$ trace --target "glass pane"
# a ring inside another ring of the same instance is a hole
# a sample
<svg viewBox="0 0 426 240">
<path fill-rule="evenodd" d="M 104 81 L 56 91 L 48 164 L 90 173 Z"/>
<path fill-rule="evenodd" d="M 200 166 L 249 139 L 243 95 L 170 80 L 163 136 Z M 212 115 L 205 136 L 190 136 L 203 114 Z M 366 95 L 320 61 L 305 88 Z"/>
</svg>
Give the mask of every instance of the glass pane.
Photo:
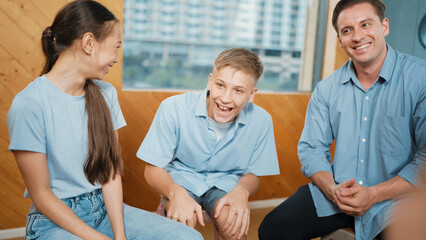
<svg viewBox="0 0 426 240">
<path fill-rule="evenodd" d="M 290 90 L 297 90 L 298 79 L 301 66 L 301 53 L 303 49 L 308 0 L 193 0 L 124 0 L 123 88 L 158 89 L 170 88 L 175 89 L 201 89 L 205 87 L 215 59 L 220 52 L 228 48 L 237 47 L 245 47 L 257 52 L 265 66 L 264 73 L 257 86 L 262 90 L 271 90 L 275 91 Z"/>
</svg>

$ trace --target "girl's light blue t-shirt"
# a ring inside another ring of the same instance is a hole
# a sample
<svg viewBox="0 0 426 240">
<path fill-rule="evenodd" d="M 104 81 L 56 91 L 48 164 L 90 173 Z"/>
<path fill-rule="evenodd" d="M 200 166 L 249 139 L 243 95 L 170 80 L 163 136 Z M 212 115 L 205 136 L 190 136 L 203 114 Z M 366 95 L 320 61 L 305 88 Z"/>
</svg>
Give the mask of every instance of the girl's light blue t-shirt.
<svg viewBox="0 0 426 240">
<path fill-rule="evenodd" d="M 85 96 L 70 96 L 59 89 L 43 75 L 32 82 L 23 90 L 15 96 L 7 118 L 10 142 L 9 150 L 21 150 L 45 153 L 48 165 L 51 189 L 56 196 L 61 199 L 80 195 L 94 190 L 101 187 L 99 184 L 93 185 L 89 183 L 84 173 L 83 168 L 88 151 L 88 137 L 87 114 L 85 108 Z M 102 81 L 93 80 L 102 90 L 106 102 L 110 109 L 113 125 L 115 130 L 127 125 L 118 102 L 116 89 L 110 84 Z M 29 197 L 27 189 L 24 197 Z"/>
</svg>

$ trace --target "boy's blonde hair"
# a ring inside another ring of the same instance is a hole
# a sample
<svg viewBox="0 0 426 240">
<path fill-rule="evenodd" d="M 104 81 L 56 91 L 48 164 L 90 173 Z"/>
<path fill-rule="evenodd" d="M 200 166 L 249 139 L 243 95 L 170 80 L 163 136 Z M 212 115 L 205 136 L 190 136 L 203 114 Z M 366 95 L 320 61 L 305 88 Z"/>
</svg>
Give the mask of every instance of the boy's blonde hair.
<svg viewBox="0 0 426 240">
<path fill-rule="evenodd" d="M 261 76 L 263 72 L 263 65 L 257 54 L 250 50 L 245 48 L 232 48 L 223 51 L 219 54 L 214 63 L 213 73 L 218 71 L 225 67 L 230 67 L 249 73 L 253 75 L 255 79 L 255 84 Z"/>
</svg>

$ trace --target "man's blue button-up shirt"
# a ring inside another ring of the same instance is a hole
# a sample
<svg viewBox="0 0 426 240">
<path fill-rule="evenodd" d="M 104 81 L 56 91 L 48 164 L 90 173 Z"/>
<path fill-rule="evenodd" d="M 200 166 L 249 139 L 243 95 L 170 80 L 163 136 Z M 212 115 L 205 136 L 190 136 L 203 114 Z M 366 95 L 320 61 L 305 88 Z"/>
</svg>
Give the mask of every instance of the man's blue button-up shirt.
<svg viewBox="0 0 426 240">
<path fill-rule="evenodd" d="M 266 111 L 252 103 L 247 103 L 240 112 L 228 131 L 219 142 L 208 118 L 206 103 L 207 90 L 200 92 L 194 92 L 173 96 L 163 101 L 158 110 L 148 133 L 137 152 L 137 157 L 153 165 L 166 169 L 176 183 L 184 187 L 199 196 L 214 186 L 227 192 L 231 191 L 238 183 L 241 176 L 251 173 L 258 176 L 279 174 L 279 169 L 274 137 L 272 118 Z"/>
<path fill-rule="evenodd" d="M 355 178 L 357 184 L 369 187 L 399 176 L 414 185 L 420 170 L 426 159 L 426 61 L 395 51 L 388 44 L 388 51 L 378 79 L 366 92 L 359 82 L 354 71 L 352 61 L 348 62 L 331 75 L 319 83 L 312 95 L 308 108 L 303 132 L 298 145 L 298 153 L 302 166 L 303 173 L 308 177 L 319 171 L 327 171 L 333 174 L 336 183 Z M 389 224 L 389 210 L 394 201 L 388 200 L 376 204 L 363 215 L 355 218 L 355 230 L 357 239 L 372 239 Z M 309 187 L 315 204 L 318 216 L 328 216 L 340 212 L 336 205 L 327 199 L 320 189 L 311 183 Z M 331 157 L 328 147 L 334 140 L 336 145 L 333 161 L 330 165 Z"/>
</svg>

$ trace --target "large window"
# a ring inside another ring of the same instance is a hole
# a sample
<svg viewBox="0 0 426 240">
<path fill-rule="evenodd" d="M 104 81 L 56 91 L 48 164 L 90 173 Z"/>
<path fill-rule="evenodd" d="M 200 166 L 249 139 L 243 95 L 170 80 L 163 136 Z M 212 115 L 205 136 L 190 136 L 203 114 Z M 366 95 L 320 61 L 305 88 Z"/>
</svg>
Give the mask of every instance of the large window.
<svg viewBox="0 0 426 240">
<path fill-rule="evenodd" d="M 307 11 L 310 0 L 134 0 L 124 0 L 123 88 L 154 89 L 170 88 L 175 89 L 201 89 L 205 87 L 215 59 L 218 54 L 225 49 L 233 47 L 245 47 L 257 52 L 265 66 L 264 73 L 257 86 L 262 90 L 282 91 L 287 90 L 297 90 L 302 62 L 302 53 L 304 45 Z"/>
</svg>

